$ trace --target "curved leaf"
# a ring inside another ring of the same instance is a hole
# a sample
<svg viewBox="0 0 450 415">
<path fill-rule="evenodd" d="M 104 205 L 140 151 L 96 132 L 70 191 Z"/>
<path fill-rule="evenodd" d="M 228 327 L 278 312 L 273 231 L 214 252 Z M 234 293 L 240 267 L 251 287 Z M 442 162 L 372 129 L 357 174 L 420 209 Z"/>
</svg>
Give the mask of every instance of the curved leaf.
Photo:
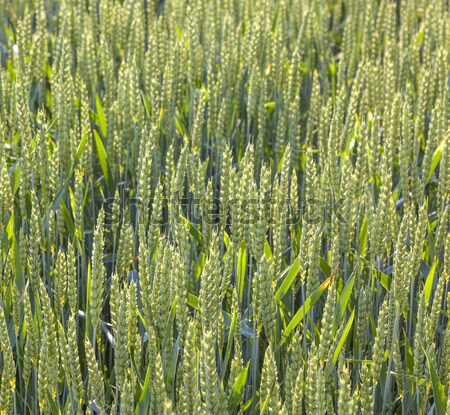
<svg viewBox="0 0 450 415">
<path fill-rule="evenodd" d="M 293 317 L 284 332 L 278 345 L 277 350 L 281 347 L 289 336 L 301 322 L 305 316 L 311 309 L 313 305 L 317 302 L 331 282 L 332 276 L 330 275 L 306 300 L 305 302 Z"/>
</svg>

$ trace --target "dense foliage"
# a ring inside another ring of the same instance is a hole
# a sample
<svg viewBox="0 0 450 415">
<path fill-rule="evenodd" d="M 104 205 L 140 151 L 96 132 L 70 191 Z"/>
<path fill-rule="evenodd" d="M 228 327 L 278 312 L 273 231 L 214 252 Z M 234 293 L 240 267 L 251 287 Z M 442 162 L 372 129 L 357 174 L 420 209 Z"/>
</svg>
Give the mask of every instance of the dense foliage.
<svg viewBox="0 0 450 415">
<path fill-rule="evenodd" d="M 327 414 L 445 414 L 450 412 L 449 234 L 450 216 L 450 106 L 449 83 L 450 11 L 446 0 L 162 0 L 0 0 L 0 414 L 218 414 L 322 415 Z"/>
</svg>

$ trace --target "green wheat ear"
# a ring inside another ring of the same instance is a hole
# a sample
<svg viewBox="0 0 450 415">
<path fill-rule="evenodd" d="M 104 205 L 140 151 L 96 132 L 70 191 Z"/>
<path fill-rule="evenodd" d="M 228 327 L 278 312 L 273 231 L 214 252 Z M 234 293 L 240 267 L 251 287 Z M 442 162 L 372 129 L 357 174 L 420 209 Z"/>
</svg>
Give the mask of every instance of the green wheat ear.
<svg viewBox="0 0 450 415">
<path fill-rule="evenodd" d="M 12 410 L 13 404 L 13 399 L 16 387 L 15 364 L 10 342 L 5 318 L 4 309 L 1 309 L 0 338 L 0 343 L 3 361 L 2 376 L 2 385 L 0 391 L 0 403 L 1 411 L 6 414 Z"/>
<path fill-rule="evenodd" d="M 95 333 L 99 323 L 99 320 L 103 299 L 104 284 L 106 279 L 106 270 L 103 262 L 104 250 L 104 219 L 105 215 L 103 209 L 101 209 L 97 218 L 97 223 L 94 235 L 92 260 L 91 269 L 91 286 L 89 287 L 90 291 L 90 314 L 92 327 Z"/>
</svg>

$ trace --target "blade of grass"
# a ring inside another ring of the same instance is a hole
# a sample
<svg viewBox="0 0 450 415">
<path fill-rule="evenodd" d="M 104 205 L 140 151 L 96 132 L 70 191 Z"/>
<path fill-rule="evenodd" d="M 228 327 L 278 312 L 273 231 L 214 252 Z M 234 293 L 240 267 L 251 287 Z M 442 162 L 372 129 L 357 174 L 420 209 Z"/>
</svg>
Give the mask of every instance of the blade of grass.
<svg viewBox="0 0 450 415">
<path fill-rule="evenodd" d="M 447 415 L 446 408 L 446 399 L 444 387 L 440 381 L 435 367 L 431 358 L 423 344 L 421 343 L 422 348 L 426 357 L 428 365 L 430 372 L 433 392 L 434 400 L 436 408 L 437 415 Z"/>
<path fill-rule="evenodd" d="M 243 394 L 246 383 L 249 366 L 250 366 L 250 359 L 240 373 L 235 382 L 232 390 L 228 400 L 228 410 L 233 414 L 235 409 L 241 400 L 243 400 Z"/>
<path fill-rule="evenodd" d="M 277 279 L 282 282 L 275 294 L 275 300 L 280 302 L 284 297 L 297 277 L 300 266 L 298 257 L 287 269 L 283 271 L 281 275 Z"/>
<path fill-rule="evenodd" d="M 317 302 L 331 282 L 333 276 L 329 276 L 306 300 L 305 302 L 293 317 L 287 327 L 284 331 L 276 350 L 277 352 L 281 346 L 282 346 L 289 336 L 301 322 L 306 314 L 310 311 L 313 305 Z"/>
<path fill-rule="evenodd" d="M 244 291 L 245 279 L 247 263 L 247 252 L 244 241 L 242 242 L 239 251 L 238 257 L 237 276 L 237 285 L 239 301 L 242 305 Z"/>
</svg>

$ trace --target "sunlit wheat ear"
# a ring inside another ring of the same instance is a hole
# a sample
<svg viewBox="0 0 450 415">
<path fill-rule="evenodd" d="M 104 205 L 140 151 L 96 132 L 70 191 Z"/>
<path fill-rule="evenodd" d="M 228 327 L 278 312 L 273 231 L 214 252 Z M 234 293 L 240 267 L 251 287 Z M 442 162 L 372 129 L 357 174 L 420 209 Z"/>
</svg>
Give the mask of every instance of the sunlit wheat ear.
<svg viewBox="0 0 450 415">
<path fill-rule="evenodd" d="M 198 355 L 197 350 L 195 334 L 195 326 L 192 320 L 188 320 L 185 329 L 183 339 L 183 355 L 187 358 L 183 360 L 177 380 L 179 391 L 183 390 L 185 393 L 178 393 L 178 406 L 181 412 L 188 412 L 198 408 L 201 400 L 199 395 L 197 392 L 197 382 L 198 376 L 197 367 L 197 359 Z M 191 359 L 187 360 L 189 356 Z"/>
<path fill-rule="evenodd" d="M 39 406 L 42 412 L 50 411 L 50 403 L 49 396 L 52 396 L 52 386 L 53 380 L 50 368 L 51 368 L 49 344 L 49 329 L 45 329 L 42 335 L 41 345 L 39 353 L 38 376 L 38 386 Z M 65 355 L 62 350 L 62 356 L 64 359 Z"/>
<path fill-rule="evenodd" d="M 438 182 L 439 190 L 439 196 L 441 201 L 448 201 L 450 194 L 450 157 L 448 154 L 448 150 L 450 146 L 449 142 L 450 140 L 450 128 L 447 126 L 447 130 L 444 134 L 442 152 L 441 164 L 439 176 L 439 184 Z M 444 205 L 444 203 L 441 204 Z"/>
<path fill-rule="evenodd" d="M 127 376 L 127 379 L 126 377 L 121 384 L 121 396 L 120 409 L 119 414 L 124 415 L 135 412 L 134 411 L 134 407 L 133 392 L 132 387 L 130 381 Z"/>
<path fill-rule="evenodd" d="M 219 381 L 216 364 L 216 342 L 212 333 L 209 328 L 205 328 L 203 332 L 201 347 L 201 386 L 204 393 L 205 405 L 209 413 L 221 413 L 225 412 L 225 395 L 221 384 Z"/>
<path fill-rule="evenodd" d="M 360 388 L 358 396 L 359 403 L 358 407 L 360 412 L 366 414 L 372 413 L 373 410 L 371 388 L 372 390 L 372 382 L 369 365 L 362 365 L 360 372 L 361 374 L 360 384 Z"/>
<path fill-rule="evenodd" d="M 254 275 L 253 282 L 253 298 L 256 322 L 257 320 L 259 327 L 264 329 L 267 336 L 270 337 L 272 332 L 274 319 L 276 316 L 276 309 L 273 300 L 273 285 L 271 280 L 271 276 L 273 272 L 273 261 L 268 259 L 264 256 L 260 258 L 258 269 Z"/>
<path fill-rule="evenodd" d="M 0 390 L 0 403 L 1 411 L 6 414 L 12 410 L 14 393 L 16 388 L 16 375 L 15 364 L 10 342 L 3 307 L 0 310 L 0 343 L 2 354 L 3 363 L 2 374 L 2 386 Z"/>
<path fill-rule="evenodd" d="M 102 374 L 101 368 L 96 358 L 94 350 L 88 340 L 86 340 L 85 343 L 86 358 L 88 371 L 88 387 L 87 400 L 88 404 L 95 403 L 100 410 L 104 410 L 105 406 L 104 382 Z"/>
<path fill-rule="evenodd" d="M 94 332 L 97 328 L 99 321 L 103 299 L 104 284 L 106 279 L 106 272 L 103 260 L 104 246 L 104 211 L 102 208 L 97 218 L 97 223 L 94 235 L 92 262 L 91 265 L 91 286 L 89 287 L 90 291 L 90 310 L 91 322 Z"/>
<path fill-rule="evenodd" d="M 63 306 L 65 302 L 65 297 L 67 290 L 67 276 L 66 272 L 67 268 L 67 261 L 65 253 L 61 252 L 58 256 L 53 273 L 54 273 L 54 295 L 53 302 L 55 310 L 59 311 Z"/>
<path fill-rule="evenodd" d="M 157 342 L 156 334 L 152 328 L 149 331 L 149 339 L 148 356 L 149 366 L 154 382 L 152 383 L 151 390 L 150 413 L 164 413 L 164 408 L 166 403 L 167 397 L 164 384 L 162 361 Z"/>
<path fill-rule="evenodd" d="M 218 327 L 221 311 L 220 307 L 221 293 L 221 281 L 220 264 L 218 254 L 217 239 L 214 239 L 211 243 L 210 251 L 201 276 L 201 283 L 199 295 L 199 310 L 200 318 L 198 322 L 201 324 L 202 330 L 210 330 L 215 341 L 218 339 Z"/>
<path fill-rule="evenodd" d="M 375 389 L 380 375 L 382 365 L 384 361 L 387 320 L 388 318 L 388 297 L 386 297 L 381 306 L 378 318 L 377 326 L 376 331 L 376 336 L 373 345 L 372 351 L 372 355 L 373 367 L 371 368 L 371 372 L 373 384 L 373 394 L 375 393 Z"/>
<path fill-rule="evenodd" d="M 318 354 L 319 362 L 322 364 L 327 361 L 330 357 L 329 353 L 329 347 L 332 341 L 332 320 L 331 315 L 336 299 L 336 293 L 334 283 L 330 288 L 325 304 L 322 317 L 321 324 L 321 329 L 319 341 L 319 347 Z"/>
<path fill-rule="evenodd" d="M 74 220 L 75 232 L 78 240 L 82 241 L 83 237 L 84 222 L 83 213 L 83 201 L 84 197 L 83 190 L 83 172 L 79 171 L 78 172 L 75 177 L 75 187 L 74 191 L 75 195 L 74 200 L 74 208 L 75 212 L 74 216 L 75 216 Z"/>
<path fill-rule="evenodd" d="M 152 306 L 152 315 L 154 327 L 157 335 L 158 341 L 163 341 L 165 334 L 165 327 L 172 302 L 171 269 L 171 261 L 173 258 L 173 247 L 168 243 L 167 243 L 160 247 L 160 251 L 158 253 L 158 262 L 156 265 L 151 296 Z"/>
<path fill-rule="evenodd" d="M 126 299 L 128 302 L 127 316 L 128 330 L 128 334 L 127 347 L 130 355 L 133 360 L 138 364 L 140 363 L 141 347 L 142 347 L 141 342 L 139 331 L 137 314 L 138 310 L 137 305 L 137 298 L 136 285 L 134 281 L 132 281 L 129 286 L 128 291 L 128 298 Z"/>
<path fill-rule="evenodd" d="M 134 231 L 132 225 L 128 222 L 123 225 L 121 230 L 120 235 L 118 246 L 117 255 L 117 271 L 118 277 L 122 279 L 127 278 L 129 272 L 134 266 Z"/>
<path fill-rule="evenodd" d="M 114 328 L 114 351 L 115 367 L 116 389 L 116 398 L 123 385 L 123 383 L 126 379 L 126 371 L 127 373 L 129 355 L 127 347 L 127 328 L 126 313 L 127 301 L 120 301 L 118 305 L 117 316 L 117 322 Z"/>
<path fill-rule="evenodd" d="M 39 355 L 39 342 L 38 331 L 36 327 L 34 317 L 32 313 L 31 306 L 29 298 L 24 298 L 24 325 L 21 327 L 26 329 L 26 342 L 24 350 L 24 357 L 23 372 L 22 372 L 25 384 L 26 385 L 28 384 L 32 370 L 37 368 Z"/>
<path fill-rule="evenodd" d="M 66 254 L 66 266 L 67 288 L 67 301 L 71 312 L 74 313 L 78 308 L 78 277 L 77 270 L 75 253 L 75 249 L 73 245 L 69 244 Z"/>
<path fill-rule="evenodd" d="M 28 273 L 32 288 L 35 293 L 39 291 L 39 282 L 41 278 L 40 244 L 42 243 L 41 224 L 41 218 L 37 199 L 33 192 L 32 205 L 32 211 L 30 221 L 30 233 L 28 239 L 28 267 L 29 265 Z"/>
<path fill-rule="evenodd" d="M 271 344 L 269 344 L 264 356 L 264 361 L 262 369 L 260 391 L 261 395 L 260 406 L 262 410 L 267 405 L 269 413 L 282 413 L 282 405 L 280 395 L 280 389 L 278 377 L 278 372 Z"/>
<path fill-rule="evenodd" d="M 0 197 L 2 201 L 0 205 L 0 232 L 4 232 L 7 223 L 12 212 L 13 205 L 12 204 L 13 199 L 12 196 L 11 183 L 10 178 L 7 167 L 6 157 L 4 153 L 3 149 L 0 149 L 0 161 L 1 165 L 0 170 Z M 1 143 L 0 142 L 0 147 L 3 147 Z"/>
<path fill-rule="evenodd" d="M 79 354 L 77 343 L 77 330 L 75 318 L 73 316 L 68 320 L 67 343 L 67 347 L 70 372 L 69 387 L 71 395 L 71 405 L 74 411 L 78 411 L 80 406 L 85 400 L 85 393 L 82 382 L 81 373 Z"/>
<path fill-rule="evenodd" d="M 289 414 L 303 405 L 303 378 L 304 372 L 302 350 L 301 335 L 298 330 L 294 335 L 291 343 L 288 348 L 287 353 L 285 372 L 285 380 L 283 385 L 281 385 L 284 392 L 284 404 Z M 294 402 L 297 398 L 301 402 Z M 300 384 L 296 384 L 298 380 Z"/>
</svg>

